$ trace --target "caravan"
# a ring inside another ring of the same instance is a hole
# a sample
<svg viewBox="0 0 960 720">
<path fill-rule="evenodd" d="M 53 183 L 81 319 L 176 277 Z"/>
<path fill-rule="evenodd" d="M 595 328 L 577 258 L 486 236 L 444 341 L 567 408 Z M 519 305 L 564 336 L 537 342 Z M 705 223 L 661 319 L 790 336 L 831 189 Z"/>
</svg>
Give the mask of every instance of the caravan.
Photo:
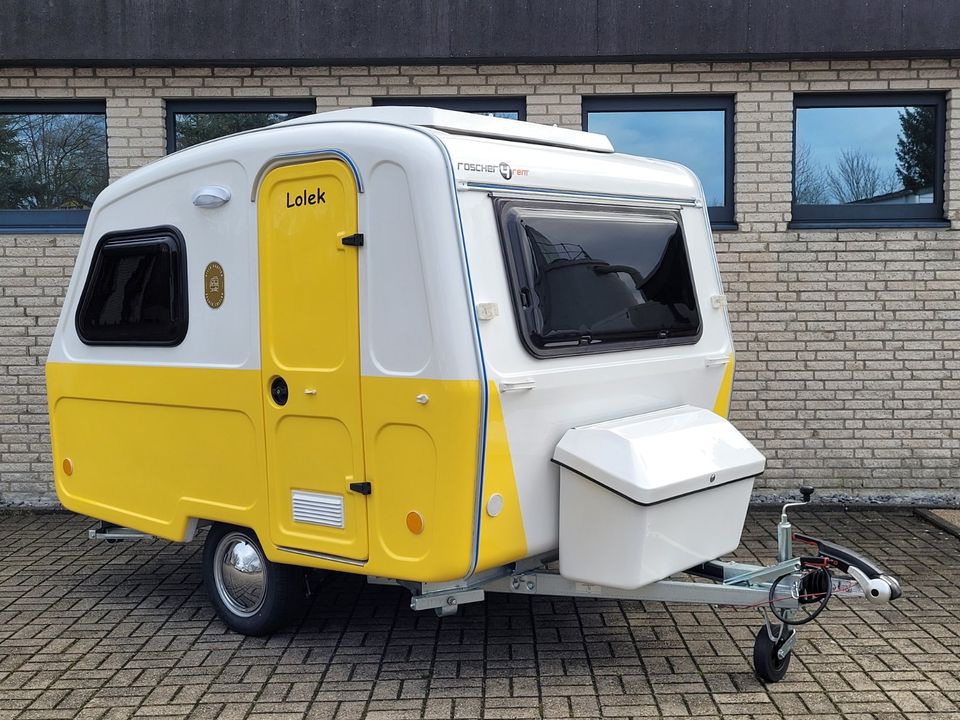
<svg viewBox="0 0 960 720">
<path fill-rule="evenodd" d="M 66 508 L 103 521 L 93 534 L 107 539 L 141 533 L 184 542 L 207 525 L 202 571 L 216 610 L 231 628 L 254 635 L 270 632 L 284 620 L 301 567 L 356 573 L 411 589 L 413 607 L 445 614 L 492 591 L 634 598 L 767 606 L 782 623 L 764 622 L 754 657 L 761 677 L 776 681 L 785 671 L 797 624 L 813 617 L 836 590 L 886 601 L 900 594 L 895 580 L 849 551 L 819 540 L 810 558 L 795 557 L 785 511 L 780 528 L 780 559 L 768 568 L 716 560 L 738 546 L 755 477 L 764 469 L 764 457 L 726 420 L 734 371 L 733 342 L 702 189 L 693 173 L 675 164 L 616 154 L 602 135 L 424 108 L 351 109 L 303 118 L 191 147 L 137 171 L 106 188 L 92 209 L 47 365 L 56 489 Z M 679 571 L 707 577 L 715 584 L 667 580 Z M 831 569 L 851 574 L 856 582 L 840 586 Z"/>
</svg>

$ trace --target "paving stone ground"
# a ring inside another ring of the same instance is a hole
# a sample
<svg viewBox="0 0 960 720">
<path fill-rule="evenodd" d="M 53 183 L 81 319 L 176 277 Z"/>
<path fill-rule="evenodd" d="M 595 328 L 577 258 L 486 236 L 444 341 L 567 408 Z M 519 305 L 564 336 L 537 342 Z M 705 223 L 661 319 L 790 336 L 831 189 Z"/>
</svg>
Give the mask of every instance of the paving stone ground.
<svg viewBox="0 0 960 720">
<path fill-rule="evenodd" d="M 766 687 L 754 679 L 750 659 L 757 612 L 652 603 L 489 596 L 485 603 L 464 607 L 460 616 L 445 618 L 410 612 L 406 591 L 367 584 L 360 578 L 329 573 L 321 580 L 297 627 L 265 640 L 232 634 L 216 619 L 200 587 L 200 542 L 180 546 L 159 541 L 107 544 L 85 539 L 91 521 L 61 512 L 0 514 L 0 720 L 73 718 L 113 720 L 128 718 L 482 718 L 711 717 L 811 719 L 960 718 L 960 540 L 906 511 L 803 511 L 794 517 L 800 529 L 855 547 L 886 565 L 903 582 L 905 597 L 893 606 L 835 601 L 818 622 L 803 628 L 786 680 Z M 759 509 L 750 513 L 739 557 L 769 562 L 775 557 L 774 513 Z"/>
</svg>

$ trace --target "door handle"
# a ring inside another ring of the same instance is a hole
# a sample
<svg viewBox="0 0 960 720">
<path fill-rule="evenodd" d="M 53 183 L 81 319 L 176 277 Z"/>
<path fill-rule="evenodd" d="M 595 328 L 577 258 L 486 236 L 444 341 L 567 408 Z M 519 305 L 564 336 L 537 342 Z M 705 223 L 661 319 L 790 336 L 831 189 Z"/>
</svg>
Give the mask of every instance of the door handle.
<svg viewBox="0 0 960 720">
<path fill-rule="evenodd" d="M 305 388 L 304 391 L 304 395 L 310 396 L 314 396 L 318 393 L 317 392 L 316 388 Z"/>
<path fill-rule="evenodd" d="M 273 378 L 270 388 L 270 395 L 276 405 L 282 406 L 287 403 L 289 396 L 289 389 L 284 378 L 278 376 Z"/>
<path fill-rule="evenodd" d="M 535 388 L 536 384 L 535 380 L 531 379 L 522 379 L 524 380 L 508 381 L 504 381 L 499 384 L 499 389 L 501 393 L 531 390 Z"/>
</svg>

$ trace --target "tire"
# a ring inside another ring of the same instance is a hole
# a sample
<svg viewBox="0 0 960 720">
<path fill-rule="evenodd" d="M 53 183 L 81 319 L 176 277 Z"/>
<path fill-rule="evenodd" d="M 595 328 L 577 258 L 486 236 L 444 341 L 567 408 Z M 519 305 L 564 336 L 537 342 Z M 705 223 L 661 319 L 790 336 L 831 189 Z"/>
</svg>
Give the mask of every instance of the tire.
<svg viewBox="0 0 960 720">
<path fill-rule="evenodd" d="M 291 566 L 274 563 L 267 559 L 254 532 L 246 528 L 223 524 L 214 524 L 208 532 L 203 549 L 202 565 L 204 586 L 217 614 L 229 628 L 244 635 L 259 636 L 271 634 L 287 623 L 298 604 L 297 600 L 301 589 L 297 569 Z"/>
<path fill-rule="evenodd" d="M 760 628 L 756 636 L 753 651 L 753 662 L 756 675 L 763 683 L 775 683 L 783 679 L 789 667 L 792 654 L 792 650 L 785 655 L 782 659 L 778 657 L 777 652 L 782 643 L 770 639 L 765 625 Z M 773 626 L 774 634 L 779 634 L 781 626 Z M 785 632 L 783 639 L 788 636 Z"/>
</svg>

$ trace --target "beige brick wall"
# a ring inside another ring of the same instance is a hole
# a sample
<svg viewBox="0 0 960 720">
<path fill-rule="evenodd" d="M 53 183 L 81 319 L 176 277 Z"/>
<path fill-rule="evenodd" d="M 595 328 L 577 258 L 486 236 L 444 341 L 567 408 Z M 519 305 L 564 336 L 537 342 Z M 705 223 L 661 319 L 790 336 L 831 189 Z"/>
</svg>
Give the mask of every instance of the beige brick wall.
<svg viewBox="0 0 960 720">
<path fill-rule="evenodd" d="M 960 88 L 960 61 L 925 59 L 744 63 L 423 66 L 267 68 L 0 68 L 0 99 L 105 98 L 106 105 L 111 179 L 164 154 L 164 100 L 187 98 L 316 97 L 318 111 L 368 104 L 381 95 L 524 95 L 529 121 L 580 128 L 582 96 L 621 93 L 724 93 L 736 95 L 736 231 L 717 233 L 717 247 L 728 292 L 738 355 L 732 419 L 768 455 L 769 465 L 758 491 L 770 495 L 809 480 L 827 494 L 960 500 L 960 106 L 948 101 L 946 194 L 951 230 L 789 231 L 791 206 L 792 97 L 795 92 L 932 90 L 950 93 Z M 78 237 L 8 236 L 0 236 L 0 337 L 4 339 L 0 362 L 0 502 L 52 502 L 42 365 Z"/>
</svg>

